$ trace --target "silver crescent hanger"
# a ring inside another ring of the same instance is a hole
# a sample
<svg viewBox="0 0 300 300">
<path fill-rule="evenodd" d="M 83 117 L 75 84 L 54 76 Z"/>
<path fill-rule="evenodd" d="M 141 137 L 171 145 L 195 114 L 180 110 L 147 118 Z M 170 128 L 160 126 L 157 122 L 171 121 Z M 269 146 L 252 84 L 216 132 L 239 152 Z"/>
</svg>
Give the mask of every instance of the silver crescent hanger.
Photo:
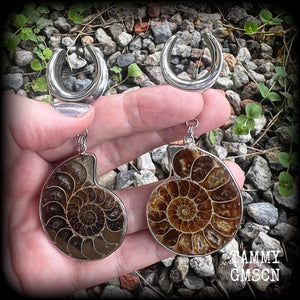
<svg viewBox="0 0 300 300">
<path fill-rule="evenodd" d="M 179 36 L 174 35 L 168 39 L 162 51 L 161 59 L 160 64 L 162 73 L 164 78 L 166 82 L 176 87 L 187 90 L 199 90 L 202 92 L 207 89 L 211 87 L 216 81 L 221 71 L 223 62 L 222 51 L 221 45 L 214 36 L 210 33 L 203 34 L 203 38 L 211 54 L 212 64 L 210 70 L 202 77 L 198 79 L 194 80 L 187 80 L 178 78 L 171 68 L 170 63 L 170 59 L 172 50 Z"/>
<path fill-rule="evenodd" d="M 63 84 L 61 78 L 62 67 L 65 59 L 66 51 L 63 49 L 59 49 L 55 50 L 49 61 L 46 74 L 47 82 L 50 90 L 52 94 L 63 102 L 53 104 L 54 108 L 68 115 L 75 115 L 82 110 L 88 109 L 88 104 L 90 104 L 102 95 L 106 88 L 108 81 L 108 72 L 106 64 L 100 53 L 99 49 L 90 45 L 86 45 L 87 49 L 91 56 L 95 67 L 94 74 L 94 78 L 91 84 L 86 88 L 78 92 L 68 91 Z"/>
</svg>

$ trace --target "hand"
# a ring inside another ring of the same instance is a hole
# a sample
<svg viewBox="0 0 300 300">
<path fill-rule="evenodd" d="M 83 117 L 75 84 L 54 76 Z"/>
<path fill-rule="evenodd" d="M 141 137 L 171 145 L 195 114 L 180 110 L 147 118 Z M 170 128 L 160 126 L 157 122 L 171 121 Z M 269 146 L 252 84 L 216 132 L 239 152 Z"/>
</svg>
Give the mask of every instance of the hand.
<svg viewBox="0 0 300 300">
<path fill-rule="evenodd" d="M 27 295 L 42 296 L 68 295 L 74 291 L 101 283 L 149 265 L 173 255 L 154 240 L 147 229 L 145 213 L 146 203 L 151 192 L 157 183 L 140 187 L 115 192 L 125 204 L 128 216 L 128 229 L 126 238 L 120 248 L 104 260 L 96 261 L 80 261 L 69 257 L 58 251 L 45 235 L 39 219 L 39 197 L 43 185 L 55 166 L 76 153 L 76 135 L 82 133 L 88 127 L 89 133 L 87 141 L 88 151 L 97 155 L 99 174 L 101 175 L 121 165 L 158 146 L 183 138 L 186 132 L 185 121 L 198 118 L 200 123 L 194 134 L 199 135 L 220 126 L 230 117 L 230 107 L 225 97 L 217 91 L 210 89 L 203 93 L 183 91 L 169 86 L 154 86 L 126 94 L 103 96 L 92 105 L 87 113 L 79 117 L 69 117 L 55 111 L 50 105 L 15 95 L 7 95 L 2 98 L 5 102 L 4 149 L 3 160 L 5 184 L 4 233 L 3 243 L 5 247 L 4 260 L 6 275 L 14 288 Z M 239 185 L 243 186 L 244 176 L 242 170 L 233 162 L 229 166 Z"/>
</svg>

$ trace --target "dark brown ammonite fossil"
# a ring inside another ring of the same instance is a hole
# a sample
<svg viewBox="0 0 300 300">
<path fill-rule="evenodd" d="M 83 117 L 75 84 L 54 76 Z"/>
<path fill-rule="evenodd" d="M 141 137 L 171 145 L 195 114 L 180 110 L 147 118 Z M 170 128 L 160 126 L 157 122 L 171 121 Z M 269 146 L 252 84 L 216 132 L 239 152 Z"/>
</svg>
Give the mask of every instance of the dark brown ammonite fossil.
<svg viewBox="0 0 300 300">
<path fill-rule="evenodd" d="M 96 180 L 96 157 L 92 154 L 81 154 L 68 160 L 55 169 L 48 179 L 44 186 L 41 194 L 40 207 L 40 216 L 41 222 L 45 231 L 56 247 L 64 253 L 75 258 L 85 260 L 96 260 L 104 258 L 116 250 L 121 244 L 126 234 L 127 224 L 125 208 L 120 199 L 113 193 L 99 185 Z"/>
<path fill-rule="evenodd" d="M 174 145 L 168 147 L 170 162 L 170 177 L 155 188 L 151 195 L 147 207 L 147 215 L 148 225 L 153 235 L 158 242 L 170 250 L 177 254 L 190 256 L 211 254 L 225 246 L 234 236 L 239 228 L 242 215 L 242 200 L 240 190 L 232 175 L 224 163 L 219 159 L 213 155 L 195 146 L 190 147 Z"/>
</svg>

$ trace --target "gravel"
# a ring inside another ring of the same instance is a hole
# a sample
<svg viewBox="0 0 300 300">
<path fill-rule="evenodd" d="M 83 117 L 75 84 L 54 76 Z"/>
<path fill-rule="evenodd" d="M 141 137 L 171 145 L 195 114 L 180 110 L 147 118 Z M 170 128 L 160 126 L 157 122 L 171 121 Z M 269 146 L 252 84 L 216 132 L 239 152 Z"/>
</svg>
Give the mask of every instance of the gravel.
<svg viewBox="0 0 300 300">
<path fill-rule="evenodd" d="M 234 160 L 243 168 L 246 178 L 243 193 L 244 214 L 241 226 L 235 239 L 219 252 L 207 256 L 191 258 L 176 256 L 132 273 L 130 289 L 125 283 L 121 287 L 119 278 L 74 293 L 69 297 L 78 298 L 86 297 L 111 298 L 159 298 L 163 295 L 177 298 L 192 297 L 215 298 L 233 296 L 237 298 L 248 297 L 274 297 L 288 291 L 298 272 L 296 264 L 299 258 L 298 237 L 298 198 L 296 189 L 290 197 L 283 197 L 277 192 L 279 171 L 285 170 L 277 159 L 279 151 L 289 151 L 291 137 L 285 133 L 289 124 L 287 120 L 274 117 L 280 108 L 273 109 L 279 103 L 263 101 L 263 115 L 255 121 L 255 128 L 251 133 L 244 135 L 233 134 L 233 125 L 240 114 L 245 113 L 245 103 L 262 101 L 258 86 L 259 82 L 278 91 L 282 88 L 274 83 L 277 77 L 275 72 L 280 60 L 280 48 L 283 44 L 282 36 L 272 34 L 267 37 L 246 34 L 241 30 L 247 21 L 253 20 L 261 24 L 259 13 L 263 7 L 272 10 L 274 16 L 284 11 L 277 6 L 246 2 L 238 5 L 228 5 L 220 3 L 159 3 L 122 3 L 122 7 L 114 6 L 93 21 L 91 26 L 85 26 L 92 18 L 85 12 L 86 21 L 81 25 L 77 25 L 67 18 L 66 10 L 51 12 L 46 16 L 54 22 L 40 32 L 45 36 L 45 44 L 52 49 L 69 47 L 69 63 L 74 72 L 67 70 L 63 82 L 67 89 L 77 91 L 88 86 L 92 80 L 93 66 L 82 45 L 93 42 L 99 49 L 109 68 L 115 66 L 121 67 L 125 79 L 128 66 L 133 63 L 138 64 L 143 74 L 138 77 L 129 79 L 121 85 L 114 87 L 113 74 L 110 70 L 109 94 L 121 93 L 152 85 L 165 84 L 158 64 L 163 46 L 170 36 L 177 33 L 179 38 L 172 52 L 171 64 L 178 76 L 192 78 L 195 73 L 205 72 L 211 61 L 210 52 L 202 48 L 202 34 L 210 31 L 222 43 L 224 62 L 221 75 L 213 87 L 221 90 L 232 106 L 232 116 L 224 126 L 213 132 L 215 143 L 211 143 L 208 134 L 198 138 L 198 144 L 222 158 Z M 111 189 L 121 189 L 144 185 L 167 177 L 170 172 L 165 144 L 101 177 L 101 183 Z M 30 42 L 21 42 L 16 50 L 10 54 L 5 50 L 3 55 L 10 63 L 3 68 L 2 87 L 3 92 L 20 94 L 35 99 L 48 98 L 47 92 L 35 92 L 27 85 L 35 79 L 30 66 L 31 61 L 37 57 Z M 234 280 L 232 270 L 236 270 L 236 276 L 242 276 L 243 270 L 280 270 L 279 280 L 249 280 L 250 289 L 244 280 Z M 260 261 L 251 264 L 246 260 L 252 252 L 269 253 L 269 260 L 264 264 Z M 297 71 L 292 61 L 285 68 L 289 77 Z M 293 165 L 290 170 L 295 178 L 298 171 Z M 279 30 L 281 25 L 277 27 L 267 26 L 266 30 Z M 296 92 L 296 86 L 291 84 L 289 94 Z M 95 11 L 90 10 L 90 14 L 95 18 Z M 78 34 L 84 35 L 78 39 Z"/>
</svg>

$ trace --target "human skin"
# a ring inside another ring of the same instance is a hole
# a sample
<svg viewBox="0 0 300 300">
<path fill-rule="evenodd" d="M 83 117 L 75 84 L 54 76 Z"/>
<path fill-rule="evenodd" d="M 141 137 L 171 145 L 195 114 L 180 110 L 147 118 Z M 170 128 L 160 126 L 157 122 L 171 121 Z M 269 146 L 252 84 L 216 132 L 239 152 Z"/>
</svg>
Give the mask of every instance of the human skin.
<svg viewBox="0 0 300 300">
<path fill-rule="evenodd" d="M 127 94 L 104 96 L 94 102 L 86 113 L 77 117 L 66 116 L 56 111 L 48 104 L 15 95 L 4 95 L 2 100 L 4 104 L 2 146 L 3 144 L 3 164 L 4 192 L 2 200 L 3 204 L 3 259 L 4 273 L 12 288 L 22 294 L 30 296 L 60 296 L 67 295 L 77 290 L 98 284 L 147 266 L 163 259 L 174 255 L 156 242 L 147 229 L 145 209 L 148 198 L 151 192 L 158 183 L 122 190 L 114 191 L 122 200 L 126 208 L 128 220 L 127 236 L 119 249 L 105 259 L 97 261 L 80 261 L 67 256 L 57 250 L 44 233 L 39 218 L 39 205 L 40 195 L 43 185 L 55 166 L 76 153 L 76 135 L 84 132 L 87 127 L 89 131 L 87 142 L 88 151 L 97 155 L 99 176 L 157 147 L 183 138 L 186 132 L 186 121 L 198 118 L 199 124 L 194 135 L 202 134 L 225 123 L 230 115 L 230 105 L 224 96 L 218 91 L 210 89 L 202 93 L 195 91 L 183 91 L 167 85 L 144 88 Z M 245 179 L 243 172 L 234 162 L 226 162 L 241 188 Z"/>
</svg>

